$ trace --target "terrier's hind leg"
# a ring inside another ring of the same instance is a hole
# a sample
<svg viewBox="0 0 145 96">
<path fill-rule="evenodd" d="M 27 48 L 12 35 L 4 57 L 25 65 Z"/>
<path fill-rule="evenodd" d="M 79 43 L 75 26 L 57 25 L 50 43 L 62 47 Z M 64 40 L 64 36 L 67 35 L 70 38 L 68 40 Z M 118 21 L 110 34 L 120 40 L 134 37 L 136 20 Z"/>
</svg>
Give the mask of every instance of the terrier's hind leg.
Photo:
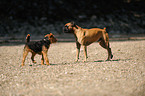
<svg viewBox="0 0 145 96">
<path fill-rule="evenodd" d="M 31 59 L 33 63 L 38 63 L 34 60 L 34 56 L 37 54 L 33 52 L 32 53 Z"/>
</svg>

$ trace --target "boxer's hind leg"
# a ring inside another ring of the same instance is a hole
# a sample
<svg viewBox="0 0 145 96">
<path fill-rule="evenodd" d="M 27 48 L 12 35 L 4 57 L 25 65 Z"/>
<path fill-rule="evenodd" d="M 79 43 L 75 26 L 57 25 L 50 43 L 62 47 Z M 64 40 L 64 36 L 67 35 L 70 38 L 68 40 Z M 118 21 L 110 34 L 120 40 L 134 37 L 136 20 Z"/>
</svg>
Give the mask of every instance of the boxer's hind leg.
<svg viewBox="0 0 145 96">
<path fill-rule="evenodd" d="M 100 46 L 101 46 L 106 49 L 107 49 L 108 55 L 107 61 L 108 60 L 109 60 L 113 58 L 113 57 L 111 49 L 109 45 L 109 41 L 104 38 L 100 38 L 102 39 L 99 41 Z M 107 39 L 109 39 L 108 37 Z"/>
</svg>

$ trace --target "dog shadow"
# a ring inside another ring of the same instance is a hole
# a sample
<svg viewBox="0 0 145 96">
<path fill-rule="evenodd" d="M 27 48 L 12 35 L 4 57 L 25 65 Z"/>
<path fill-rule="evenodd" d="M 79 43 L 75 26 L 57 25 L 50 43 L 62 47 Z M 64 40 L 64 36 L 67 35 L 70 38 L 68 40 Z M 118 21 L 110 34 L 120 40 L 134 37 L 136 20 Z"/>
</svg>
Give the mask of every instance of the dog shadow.
<svg viewBox="0 0 145 96">
<path fill-rule="evenodd" d="M 105 62 L 105 60 L 96 60 L 98 61 L 93 61 L 96 62 Z"/>
<path fill-rule="evenodd" d="M 65 63 L 53 64 L 48 65 L 44 64 L 45 65 L 37 64 L 32 64 L 28 66 L 52 66 L 65 65 L 76 64 L 82 62 L 80 61 L 76 62 Z M 110 62 L 121 61 L 125 61 L 130 60 L 132 59 L 113 59 L 115 60 L 110 60 Z M 96 61 L 87 61 L 83 63 L 94 62 L 107 62 L 107 60 L 98 60 Z"/>
<path fill-rule="evenodd" d="M 32 64 L 28 66 L 55 66 L 59 64 L 49 64 L 51 65 L 43 64 L 45 65 L 37 64 Z"/>
<path fill-rule="evenodd" d="M 110 61 L 122 61 L 131 60 L 129 59 L 117 59 L 113 60 L 109 60 Z M 93 61 L 96 62 L 107 62 L 108 60 L 96 60 L 98 61 Z"/>
</svg>

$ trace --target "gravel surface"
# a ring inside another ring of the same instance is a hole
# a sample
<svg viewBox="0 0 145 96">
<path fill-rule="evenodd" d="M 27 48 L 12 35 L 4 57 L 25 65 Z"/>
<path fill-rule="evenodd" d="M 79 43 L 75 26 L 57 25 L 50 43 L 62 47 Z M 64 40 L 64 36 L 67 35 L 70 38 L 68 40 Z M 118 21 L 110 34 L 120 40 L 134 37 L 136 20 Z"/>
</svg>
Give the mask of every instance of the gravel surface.
<svg viewBox="0 0 145 96">
<path fill-rule="evenodd" d="M 0 46 L 0 63 L 1 61 L 0 68 L 0 96 L 145 96 L 145 40 L 138 41 L 115 41 L 110 43 L 114 57 L 111 61 L 105 61 L 107 58 L 107 51 L 101 47 L 100 47 L 98 43 L 94 43 L 88 47 L 88 57 L 89 57 L 87 62 L 83 62 L 84 56 L 82 48 L 81 50 L 80 59 L 78 62 L 74 62 L 76 53 L 75 48 L 75 42 L 59 42 L 50 46 L 48 53 L 48 57 L 51 65 L 49 66 L 45 65 L 41 66 L 41 56 L 36 54 L 35 59 L 38 64 L 33 64 L 31 60 L 31 54 L 28 55 L 26 59 L 25 66 L 20 68 L 20 66 L 22 59 L 22 53 L 24 44 L 20 45 L 10 45 Z"/>
</svg>

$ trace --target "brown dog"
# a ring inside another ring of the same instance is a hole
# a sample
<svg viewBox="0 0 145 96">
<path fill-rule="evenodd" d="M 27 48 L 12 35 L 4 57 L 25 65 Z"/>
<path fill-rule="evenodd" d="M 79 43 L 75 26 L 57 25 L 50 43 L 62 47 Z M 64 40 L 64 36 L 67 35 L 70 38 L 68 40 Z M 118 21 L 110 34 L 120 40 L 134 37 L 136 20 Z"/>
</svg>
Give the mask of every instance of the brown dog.
<svg viewBox="0 0 145 96">
<path fill-rule="evenodd" d="M 86 29 L 84 29 L 78 26 L 73 22 L 72 22 L 65 24 L 65 25 L 63 29 L 64 32 L 67 33 L 73 33 L 76 39 L 76 44 L 77 48 L 76 55 L 76 60 L 77 62 L 79 58 L 80 48 L 82 44 L 84 47 L 84 54 L 85 56 L 84 61 L 88 60 L 87 59 L 87 46 L 96 41 L 99 41 L 99 43 L 103 48 L 107 49 L 108 53 L 108 57 L 107 60 L 109 60 L 113 58 L 112 51 L 111 53 L 111 48 L 109 46 L 109 37 L 107 31 L 106 33 L 106 28 L 102 29 L 98 28 Z"/>
<path fill-rule="evenodd" d="M 42 55 L 41 64 L 42 65 L 44 65 L 44 60 L 45 58 L 46 65 L 50 65 L 49 62 L 48 58 L 47 57 L 47 52 L 49 48 L 51 43 L 55 43 L 57 40 L 52 33 L 45 35 L 45 38 L 40 41 L 34 42 L 30 42 L 30 34 L 28 34 L 26 38 L 26 42 L 23 52 L 23 57 L 22 64 L 20 65 L 24 66 L 25 59 L 29 52 L 33 53 L 32 54 L 31 59 L 33 63 L 36 63 L 35 59 L 34 61 L 34 56 L 37 54 Z"/>
</svg>

